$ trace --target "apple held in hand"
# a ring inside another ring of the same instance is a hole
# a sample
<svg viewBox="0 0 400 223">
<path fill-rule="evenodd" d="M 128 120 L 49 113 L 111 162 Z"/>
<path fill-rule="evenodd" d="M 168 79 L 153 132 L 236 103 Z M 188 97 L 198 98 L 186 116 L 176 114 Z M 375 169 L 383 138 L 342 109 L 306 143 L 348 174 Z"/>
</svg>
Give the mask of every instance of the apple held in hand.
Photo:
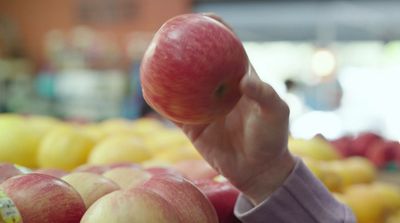
<svg viewBox="0 0 400 223">
<path fill-rule="evenodd" d="M 199 14 L 185 14 L 170 19 L 163 25 L 155 35 L 144 56 L 141 68 L 141 78 L 144 98 L 149 105 L 162 115 L 178 123 L 195 124 L 207 123 L 229 112 L 237 102 L 241 95 L 239 84 L 242 78 L 248 72 L 249 64 L 247 56 L 241 42 L 232 31 L 220 22 L 210 17 Z"/>
<path fill-rule="evenodd" d="M 21 215 L 24 223 L 79 223 L 81 218 L 87 209 L 80 195 L 74 188 L 64 181 L 52 176 L 42 174 L 32 173 L 31 174 L 21 175 L 10 178 L 0 184 L 0 190 L 4 191 L 6 195 L 11 198 Z"/>
</svg>

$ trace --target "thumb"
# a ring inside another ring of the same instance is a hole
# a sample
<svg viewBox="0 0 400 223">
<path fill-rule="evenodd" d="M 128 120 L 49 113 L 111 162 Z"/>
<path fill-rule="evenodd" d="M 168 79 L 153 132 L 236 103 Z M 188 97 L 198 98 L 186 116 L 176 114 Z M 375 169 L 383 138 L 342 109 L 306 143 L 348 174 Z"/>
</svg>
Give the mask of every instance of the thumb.
<svg viewBox="0 0 400 223">
<path fill-rule="evenodd" d="M 257 103 L 264 110 L 268 110 L 275 109 L 282 104 L 282 100 L 276 92 L 272 87 L 272 86 L 262 81 L 258 76 L 253 67 L 251 67 L 249 74 L 245 75 L 241 81 L 240 85 L 242 93 L 249 98 Z"/>
</svg>

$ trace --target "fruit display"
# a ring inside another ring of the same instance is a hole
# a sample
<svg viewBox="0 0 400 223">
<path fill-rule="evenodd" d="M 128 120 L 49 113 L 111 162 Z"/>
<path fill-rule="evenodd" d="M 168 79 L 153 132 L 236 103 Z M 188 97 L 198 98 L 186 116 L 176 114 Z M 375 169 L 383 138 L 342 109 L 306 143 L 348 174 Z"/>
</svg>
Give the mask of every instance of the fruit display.
<svg viewBox="0 0 400 223">
<path fill-rule="evenodd" d="M 8 127 L 14 123 L 18 123 L 12 130 L 16 135 L 10 138 L 0 137 L 0 200 L 7 200 L 13 204 L 15 211 L 14 222 L 42 222 L 113 222 L 113 219 L 122 219 L 118 222 L 130 222 L 137 217 L 139 222 L 196 222 L 219 222 L 218 218 L 228 219 L 233 218 L 233 208 L 238 192 L 227 182 L 217 182 L 214 178 L 219 175 L 204 161 L 184 134 L 175 127 L 170 127 L 155 119 L 144 118 L 133 121 L 127 120 L 108 120 L 98 123 L 79 124 L 56 120 L 50 126 L 46 117 L 7 115 L 0 115 L 0 126 Z M 14 139 L 25 140 L 26 132 L 30 132 L 35 140 L 29 141 L 28 149 L 29 159 L 15 159 L 13 152 L 20 154 L 24 148 Z M 41 126 L 40 137 L 34 137 L 37 126 Z M 225 200 L 224 205 L 215 202 L 215 196 Z M 199 180 L 204 182 L 201 187 L 194 183 Z M 119 206 L 112 205 L 117 198 Z M 16 127 L 25 128 L 21 132 Z M 14 143 L 18 150 L 13 150 Z M 219 213 L 224 213 L 222 218 Z"/>
<path fill-rule="evenodd" d="M 379 134 L 372 132 L 363 132 L 356 135 L 347 135 L 331 141 L 332 144 L 340 154 L 344 157 L 358 156 L 362 156 L 367 158 L 379 168 L 394 168 L 400 166 L 400 145 L 399 141 L 395 141 L 387 139 Z"/>
<path fill-rule="evenodd" d="M 343 148 L 350 148 L 342 146 L 339 150 L 337 145 L 344 146 L 343 141 L 348 140 L 348 136 L 333 142 L 325 139 L 321 136 L 317 136 L 310 139 L 297 139 L 291 138 L 289 141 L 289 150 L 296 155 L 300 156 L 308 167 L 324 184 L 338 200 L 350 207 L 354 213 L 359 223 L 383 223 L 396 222 L 400 208 L 400 185 L 395 184 L 378 180 L 379 168 L 371 157 L 365 156 L 360 151 L 366 151 L 373 141 L 379 142 L 382 138 L 375 134 L 367 133 L 359 134 L 359 138 L 355 143 L 357 146 L 354 153 L 343 153 Z"/>
<path fill-rule="evenodd" d="M 144 222 L 197 222 L 226 222 L 239 222 L 232 213 L 239 191 L 223 178 L 204 161 L 184 134 L 178 129 L 164 124 L 156 119 L 144 118 L 132 121 L 120 119 L 108 120 L 98 123 L 77 124 L 51 119 L 51 125 L 47 124 L 49 119 L 34 116 L 0 115 L 0 126 L 7 127 L 16 123 L 12 130 L 16 135 L 8 139 L 4 137 L 9 135 L 0 135 L 0 197 L 7 197 L 16 208 L 16 218 L 21 218 L 26 222 L 109 222 L 119 218 L 121 222 L 129 222 L 132 218 Z M 360 223 L 384 223 L 396 222 L 400 212 L 400 189 L 397 185 L 377 180 L 379 170 L 373 161 L 362 155 L 359 148 L 351 156 L 345 157 L 335 143 L 318 136 L 310 139 L 289 138 L 289 148 L 292 153 L 300 157 L 313 173 L 319 178 L 338 200 L 348 205 L 356 215 Z M 16 139 L 23 140 L 35 138 L 27 148 L 30 159 L 15 159 L 13 152 L 20 154 L 24 149 Z M 363 134 L 355 145 L 369 145 L 384 138 Z M 42 127 L 41 133 L 34 136 L 38 125 Z M 50 213 L 54 214 L 38 215 L 33 213 Z M 52 196 L 59 196 L 56 202 Z M 25 128 L 21 132 L 17 127 Z M 47 152 L 40 152 L 44 147 Z M 116 200 L 121 205 L 115 206 Z M 17 149 L 12 150 L 14 143 Z M 69 213 L 70 207 L 74 214 Z M 27 136 L 27 131 L 33 134 Z M 42 195 L 44 190 L 49 191 Z"/>
<path fill-rule="evenodd" d="M 84 202 L 86 207 L 88 208 L 96 201 L 100 198 L 107 194 L 120 189 L 119 185 L 110 179 L 105 177 L 98 174 L 91 173 L 85 172 L 74 172 L 76 173 L 71 173 L 60 178 L 72 186 L 81 196 Z"/>
<path fill-rule="evenodd" d="M 86 208 L 83 200 L 77 191 L 70 185 L 61 179 L 44 174 L 30 173 L 9 178 L 0 185 L 0 191 L 12 200 L 19 212 L 23 222 L 32 223 L 57 222 L 62 223 L 79 222 L 86 210 Z"/>
</svg>

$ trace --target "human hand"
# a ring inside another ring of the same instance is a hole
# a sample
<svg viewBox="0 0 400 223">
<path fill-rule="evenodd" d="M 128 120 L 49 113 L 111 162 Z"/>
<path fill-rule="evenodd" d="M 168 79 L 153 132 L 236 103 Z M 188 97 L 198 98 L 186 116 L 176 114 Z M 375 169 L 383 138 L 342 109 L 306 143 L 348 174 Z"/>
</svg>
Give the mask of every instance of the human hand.
<svg viewBox="0 0 400 223">
<path fill-rule="evenodd" d="M 243 94 L 236 106 L 225 116 L 208 124 L 200 125 L 177 124 L 186 134 L 190 139 L 196 148 L 209 163 L 213 167 L 248 197 L 255 205 L 261 202 L 282 185 L 285 180 L 295 165 L 295 161 L 287 149 L 288 137 L 288 123 L 289 109 L 287 105 L 274 90 L 271 86 L 261 81 L 252 66 L 249 72 L 241 81 L 241 90 Z"/>
</svg>

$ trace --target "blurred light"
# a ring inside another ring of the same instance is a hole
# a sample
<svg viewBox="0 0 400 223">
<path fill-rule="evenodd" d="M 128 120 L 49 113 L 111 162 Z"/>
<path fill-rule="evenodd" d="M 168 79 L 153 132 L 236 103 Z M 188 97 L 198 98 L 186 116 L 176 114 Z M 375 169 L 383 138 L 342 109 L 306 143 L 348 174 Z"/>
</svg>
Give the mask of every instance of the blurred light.
<svg viewBox="0 0 400 223">
<path fill-rule="evenodd" d="M 336 65 L 336 60 L 334 55 L 330 50 L 324 49 L 320 49 L 316 51 L 315 52 L 312 58 L 312 62 L 311 67 L 312 65 L 312 71 L 318 76 L 327 76 L 333 73 L 334 70 Z"/>
<path fill-rule="evenodd" d="M 290 130 L 292 135 L 297 138 L 303 138 L 308 139 L 318 134 L 321 134 L 328 139 L 334 139 L 339 137 L 343 135 L 344 133 L 341 120 L 337 114 L 333 112 L 327 112 L 313 111 L 304 114 L 296 119 L 292 121 Z"/>
</svg>

